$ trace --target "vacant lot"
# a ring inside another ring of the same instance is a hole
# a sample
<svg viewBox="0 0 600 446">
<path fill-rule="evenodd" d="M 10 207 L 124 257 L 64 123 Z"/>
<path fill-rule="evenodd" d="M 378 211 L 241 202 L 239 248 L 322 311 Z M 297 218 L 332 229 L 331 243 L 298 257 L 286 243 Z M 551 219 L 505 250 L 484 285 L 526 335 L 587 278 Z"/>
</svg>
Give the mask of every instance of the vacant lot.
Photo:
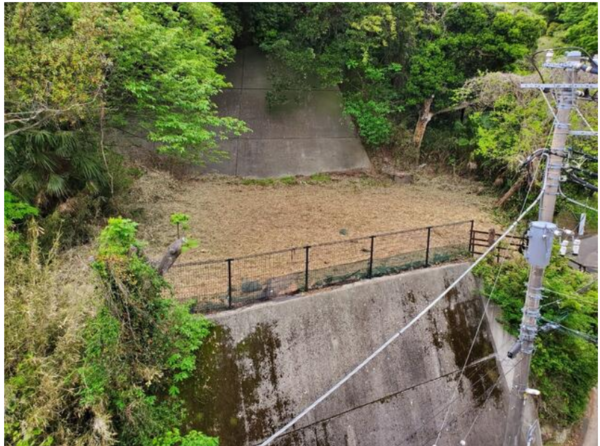
<svg viewBox="0 0 600 446">
<path fill-rule="evenodd" d="M 148 249 L 152 255 L 157 254 L 176 238 L 176 230 L 169 223 L 169 214 L 182 212 L 190 215 L 191 223 L 188 235 L 200 241 L 200 247 L 184 253 L 181 260 L 185 261 L 232 257 L 292 247 L 369 235 L 374 233 L 408 229 L 472 219 L 476 220 L 476 227 L 486 229 L 492 226 L 492 197 L 476 194 L 481 189 L 478 184 L 446 176 L 420 176 L 413 185 L 400 185 L 387 180 L 366 177 L 322 176 L 312 179 L 290 179 L 274 182 L 259 182 L 221 177 L 203 177 L 199 179 L 179 181 L 162 172 L 150 171 L 138 180 L 132 193 L 133 202 L 131 211 L 140 223 L 140 237 L 149 243 Z"/>
</svg>

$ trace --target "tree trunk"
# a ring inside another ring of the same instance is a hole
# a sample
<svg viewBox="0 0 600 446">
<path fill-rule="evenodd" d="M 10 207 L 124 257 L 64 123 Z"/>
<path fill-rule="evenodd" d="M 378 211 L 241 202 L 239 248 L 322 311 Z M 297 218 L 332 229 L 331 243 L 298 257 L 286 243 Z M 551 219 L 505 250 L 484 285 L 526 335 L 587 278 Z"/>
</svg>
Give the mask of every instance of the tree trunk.
<svg viewBox="0 0 600 446">
<path fill-rule="evenodd" d="M 511 187 L 496 203 L 496 207 L 503 207 L 506 203 L 512 196 L 516 192 L 519 190 L 527 177 L 527 173 L 523 173 L 519 178 Z"/>
<path fill-rule="evenodd" d="M 185 238 L 180 238 L 174 242 L 168 247 L 167 251 L 159 262 L 156 268 L 159 274 L 163 277 L 175 262 L 180 255 L 182 251 L 183 246 L 185 242 Z"/>
<path fill-rule="evenodd" d="M 420 149 L 425 132 L 428 124 L 435 115 L 458 111 L 463 111 L 475 103 L 469 102 L 464 102 L 440 110 L 435 112 L 430 111 L 434 98 L 433 94 L 429 99 L 425 100 L 419 113 L 419 119 L 417 123 L 413 137 L 413 141 L 415 149 L 415 154 L 416 162 L 418 163 L 420 155 Z"/>
<path fill-rule="evenodd" d="M 431 107 L 433 102 L 434 96 L 432 96 L 425 100 L 420 111 L 419 116 L 413 137 L 413 141 L 415 149 L 415 154 L 416 162 L 418 163 L 420 156 L 420 149 L 425 132 L 428 124 L 434 115 L 431 111 Z"/>
</svg>

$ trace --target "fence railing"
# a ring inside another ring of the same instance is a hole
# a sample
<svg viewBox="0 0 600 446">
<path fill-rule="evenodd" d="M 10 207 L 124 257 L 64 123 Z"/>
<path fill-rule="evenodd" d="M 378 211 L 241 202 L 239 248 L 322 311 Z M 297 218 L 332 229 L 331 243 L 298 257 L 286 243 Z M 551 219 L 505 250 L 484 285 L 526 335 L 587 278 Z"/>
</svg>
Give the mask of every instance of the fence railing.
<svg viewBox="0 0 600 446">
<path fill-rule="evenodd" d="M 174 287 L 176 297 L 181 300 L 195 300 L 195 312 L 209 312 L 238 307 L 253 302 L 283 295 L 287 295 L 400 272 L 468 258 L 475 252 L 479 242 L 474 227 L 474 220 L 468 220 L 449 224 L 378 234 L 352 239 L 306 246 L 235 258 L 217 260 L 181 263 L 173 266 L 167 276 Z"/>
<path fill-rule="evenodd" d="M 495 250 L 495 256 L 497 261 L 504 260 L 511 257 L 511 252 L 517 251 L 522 254 L 527 247 L 528 238 L 524 236 L 519 236 L 507 235 Z M 481 255 L 498 239 L 499 235 L 493 229 L 486 231 L 472 229 L 471 248 L 472 255 Z"/>
</svg>

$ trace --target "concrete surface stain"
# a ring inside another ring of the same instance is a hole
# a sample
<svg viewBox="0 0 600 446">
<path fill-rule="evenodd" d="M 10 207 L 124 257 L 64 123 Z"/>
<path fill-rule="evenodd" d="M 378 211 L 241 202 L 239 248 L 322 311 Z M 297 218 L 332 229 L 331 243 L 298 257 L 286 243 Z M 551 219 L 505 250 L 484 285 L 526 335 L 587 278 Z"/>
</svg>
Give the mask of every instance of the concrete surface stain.
<svg viewBox="0 0 600 446">
<path fill-rule="evenodd" d="M 185 430 L 195 429 L 210 435 L 220 437 L 220 446 L 236 446 L 260 440 L 270 434 L 276 426 L 272 426 L 270 420 L 286 420 L 293 414 L 288 413 L 290 402 L 286 399 L 281 397 L 278 391 L 278 376 L 276 366 L 277 351 L 282 345 L 270 324 L 258 324 L 252 332 L 235 346 L 229 328 L 217 325 L 198 353 L 198 367 L 194 377 L 181 386 L 181 394 L 184 398 L 187 415 Z M 269 388 L 268 394 L 275 395 L 276 400 L 272 409 L 263 408 L 259 410 L 259 388 Z"/>
<path fill-rule="evenodd" d="M 435 347 L 439 350 L 443 348 L 443 340 L 438 328 L 436 319 L 431 312 L 427 312 L 427 317 L 430 323 L 430 327 L 433 327 L 428 329 L 432 336 L 432 341 Z"/>
<path fill-rule="evenodd" d="M 480 319 L 482 310 L 480 301 L 475 299 L 460 303 L 448 308 L 444 313 L 447 321 L 448 331 L 444 338 L 453 350 L 457 369 L 461 370 L 468 356 L 470 364 L 494 353 L 492 344 L 488 338 L 488 331 L 487 322 L 484 318 L 480 331 L 475 340 L 470 356 L 469 351 L 477 330 L 477 323 L 472 323 Z M 467 369 L 464 375 L 471 383 L 471 388 L 478 407 L 484 403 L 491 389 L 492 395 L 497 401 L 503 393 L 500 385 L 494 386 L 499 377 L 496 362 L 492 360 L 487 360 L 476 366 Z M 459 390 L 463 393 L 462 380 L 459 384 Z"/>
</svg>

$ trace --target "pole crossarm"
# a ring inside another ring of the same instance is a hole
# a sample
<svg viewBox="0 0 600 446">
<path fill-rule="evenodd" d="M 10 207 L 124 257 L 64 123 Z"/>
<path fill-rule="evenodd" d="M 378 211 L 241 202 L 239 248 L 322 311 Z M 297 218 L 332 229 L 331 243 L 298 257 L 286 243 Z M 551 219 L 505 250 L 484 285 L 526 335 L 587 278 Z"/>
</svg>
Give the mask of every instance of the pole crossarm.
<svg viewBox="0 0 600 446">
<path fill-rule="evenodd" d="M 578 136 L 591 137 L 598 136 L 598 132 L 596 131 L 573 130 L 572 130 L 568 133 L 573 136 Z"/>
<path fill-rule="evenodd" d="M 528 89 L 561 89 L 565 90 L 576 89 L 598 89 L 598 83 L 591 83 L 569 84 L 555 84 L 533 83 L 521 83 L 519 88 Z"/>
</svg>

